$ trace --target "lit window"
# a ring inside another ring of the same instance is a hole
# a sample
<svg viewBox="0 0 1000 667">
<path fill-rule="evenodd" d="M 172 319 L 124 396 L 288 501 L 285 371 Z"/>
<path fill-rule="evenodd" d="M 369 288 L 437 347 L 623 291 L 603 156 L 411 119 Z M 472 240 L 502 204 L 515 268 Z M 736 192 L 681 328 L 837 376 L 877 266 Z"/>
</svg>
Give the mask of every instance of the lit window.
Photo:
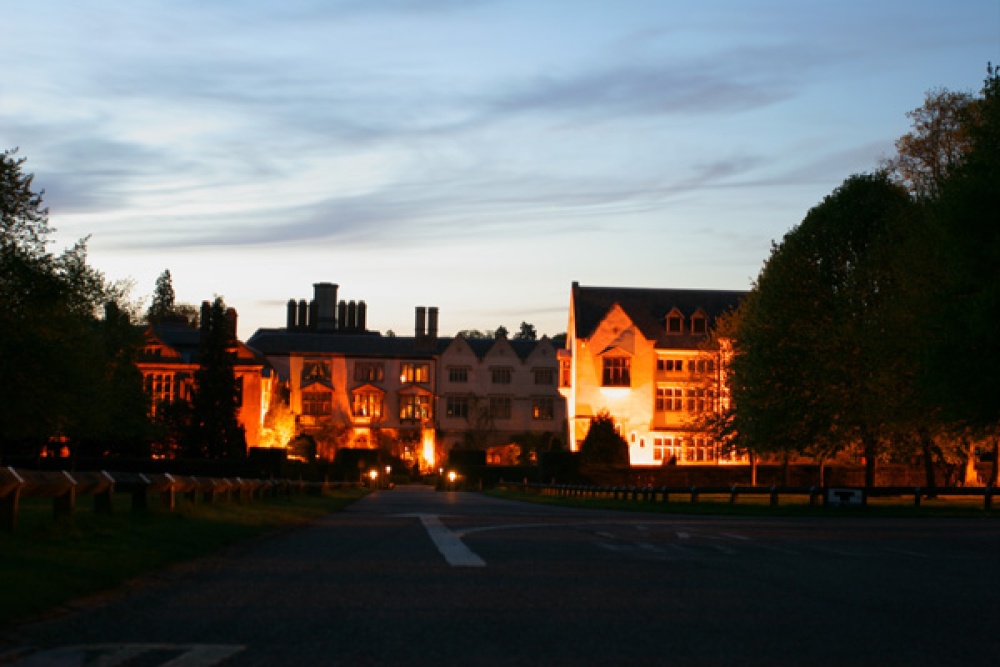
<svg viewBox="0 0 1000 667">
<path fill-rule="evenodd" d="M 554 399 L 547 397 L 538 397 L 532 399 L 532 413 L 533 419 L 540 420 L 552 420 L 554 417 Z"/>
<path fill-rule="evenodd" d="M 602 386 L 610 387 L 621 386 L 630 386 L 630 359 L 626 357 L 604 357 L 603 363 Z"/>
<path fill-rule="evenodd" d="M 425 363 L 415 363 L 405 362 L 401 364 L 400 382 L 405 383 L 427 383 L 429 380 L 429 365 Z"/>
<path fill-rule="evenodd" d="M 405 395 L 400 397 L 400 419 L 403 421 L 419 421 L 429 419 L 431 415 L 430 397 L 421 395 Z"/>
<path fill-rule="evenodd" d="M 495 367 L 490 369 L 491 373 L 491 380 L 493 384 L 510 384 L 512 380 L 512 369 L 508 367 Z"/>
<path fill-rule="evenodd" d="M 332 392 L 326 391 L 306 391 L 302 393 L 302 404 L 303 414 L 313 416 L 332 414 Z"/>
<path fill-rule="evenodd" d="M 560 387 L 571 387 L 571 377 L 572 369 L 570 360 L 560 360 Z"/>
<path fill-rule="evenodd" d="M 381 418 L 383 410 L 383 397 L 381 393 L 372 391 L 355 393 L 352 408 L 354 416 L 359 417 L 364 417 L 376 419 Z"/>
</svg>

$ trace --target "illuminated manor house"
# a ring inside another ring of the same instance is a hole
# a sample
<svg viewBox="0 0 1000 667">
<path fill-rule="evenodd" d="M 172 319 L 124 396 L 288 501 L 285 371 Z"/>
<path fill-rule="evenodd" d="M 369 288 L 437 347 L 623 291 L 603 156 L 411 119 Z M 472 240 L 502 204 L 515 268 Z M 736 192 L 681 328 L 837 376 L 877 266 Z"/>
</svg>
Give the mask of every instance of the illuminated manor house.
<svg viewBox="0 0 1000 667">
<path fill-rule="evenodd" d="M 264 355 L 287 395 L 289 419 L 293 420 L 292 436 L 309 435 L 317 441 L 320 457 L 329 458 L 334 447 L 381 448 L 424 470 L 435 469 L 455 446 L 488 450 L 509 443 L 522 434 L 562 439 L 565 428 L 565 409 L 557 385 L 557 350 L 547 338 L 536 341 L 448 338 L 438 336 L 438 308 L 416 307 L 413 336 L 380 335 L 367 329 L 367 303 L 337 300 L 338 284 L 315 283 L 313 300 L 288 301 L 285 329 L 259 329 L 246 344 Z"/>
<path fill-rule="evenodd" d="M 725 397 L 725 365 L 720 352 L 710 353 L 701 348 L 717 317 L 735 308 L 746 293 L 738 291 L 589 287 L 573 282 L 566 345 L 560 352 L 560 393 L 566 398 L 570 447 L 576 452 L 588 432 L 592 417 L 607 410 L 629 445 L 631 466 L 657 466 L 673 463 L 725 463 L 737 460 L 721 454 L 719 445 L 698 428 L 697 419 L 708 411 L 718 410 Z"/>
<path fill-rule="evenodd" d="M 149 395 L 154 413 L 166 403 L 191 400 L 195 376 L 200 364 L 200 349 L 202 330 L 182 321 L 164 321 L 151 325 L 144 331 L 144 342 L 136 364 L 143 376 L 146 390 Z M 275 382 L 275 378 L 263 357 L 236 339 L 237 315 L 235 308 L 228 308 L 227 313 L 231 338 L 230 347 L 234 362 L 234 372 L 237 384 L 237 420 L 244 430 L 248 447 L 258 446 L 265 414 L 269 406 Z M 210 304 L 204 301 L 201 307 L 201 322 L 208 322 Z"/>
</svg>

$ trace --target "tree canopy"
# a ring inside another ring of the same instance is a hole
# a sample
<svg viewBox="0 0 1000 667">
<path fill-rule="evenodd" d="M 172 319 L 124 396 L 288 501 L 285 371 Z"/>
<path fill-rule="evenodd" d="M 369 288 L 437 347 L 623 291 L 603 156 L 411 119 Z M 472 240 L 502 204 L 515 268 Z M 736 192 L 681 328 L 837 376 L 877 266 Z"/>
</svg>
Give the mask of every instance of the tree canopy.
<svg viewBox="0 0 1000 667">
<path fill-rule="evenodd" d="M 5 151 L 0 158 L 0 361 L 0 445 L 7 449 L 37 452 L 48 443 L 102 453 L 122 453 L 141 442 L 148 434 L 141 380 L 131 363 L 137 342 L 126 312 L 127 287 L 107 282 L 102 274 L 87 263 L 86 239 L 56 255 L 49 252 L 48 209 L 43 207 L 42 193 L 33 191 L 33 176 L 24 172 L 25 159 L 15 157 L 15 151 Z"/>
</svg>

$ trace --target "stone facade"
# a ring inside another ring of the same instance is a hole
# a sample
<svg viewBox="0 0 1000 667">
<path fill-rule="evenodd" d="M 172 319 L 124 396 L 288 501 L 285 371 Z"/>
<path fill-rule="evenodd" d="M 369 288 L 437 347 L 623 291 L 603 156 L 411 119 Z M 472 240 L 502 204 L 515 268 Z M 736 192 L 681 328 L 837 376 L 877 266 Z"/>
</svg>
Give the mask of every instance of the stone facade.
<svg viewBox="0 0 1000 667">
<path fill-rule="evenodd" d="M 573 282 L 566 345 L 560 352 L 560 391 L 566 400 L 571 450 L 578 451 L 593 417 L 607 410 L 629 445 L 630 462 L 634 466 L 658 466 L 669 464 L 733 462 L 697 424 L 704 413 L 719 410 L 725 398 L 725 368 L 723 352 L 706 350 L 704 344 L 717 316 L 736 307 L 746 293 L 737 291 L 586 287 Z"/>
</svg>

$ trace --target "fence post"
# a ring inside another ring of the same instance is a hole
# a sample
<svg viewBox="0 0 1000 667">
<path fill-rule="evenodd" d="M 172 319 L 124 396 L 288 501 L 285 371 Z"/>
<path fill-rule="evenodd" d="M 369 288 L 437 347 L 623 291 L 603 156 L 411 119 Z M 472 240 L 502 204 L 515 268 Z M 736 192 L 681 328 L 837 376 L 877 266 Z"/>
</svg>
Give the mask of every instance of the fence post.
<svg viewBox="0 0 1000 667">
<path fill-rule="evenodd" d="M 2 496 L 0 496 L 0 528 L 4 532 L 9 533 L 13 533 L 16 529 L 21 487 L 17 486 Z"/>
<path fill-rule="evenodd" d="M 101 471 L 100 475 L 109 481 L 109 486 L 104 490 L 95 494 L 95 512 L 99 514 L 104 514 L 109 515 L 113 513 L 113 507 L 112 500 L 114 489 L 114 478 L 106 471 Z"/>
<path fill-rule="evenodd" d="M 71 516 L 75 507 L 76 487 L 76 481 L 68 472 L 62 471 L 70 484 L 66 492 L 53 497 L 53 507 L 55 518 L 58 519 Z"/>
</svg>

